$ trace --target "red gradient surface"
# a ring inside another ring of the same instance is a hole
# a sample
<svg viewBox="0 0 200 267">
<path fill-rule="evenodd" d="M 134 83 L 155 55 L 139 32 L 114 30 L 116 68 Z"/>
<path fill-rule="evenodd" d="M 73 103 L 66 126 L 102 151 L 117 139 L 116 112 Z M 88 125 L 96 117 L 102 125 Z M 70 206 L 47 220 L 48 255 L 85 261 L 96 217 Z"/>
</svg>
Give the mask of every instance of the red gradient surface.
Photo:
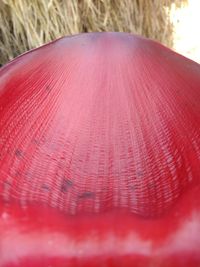
<svg viewBox="0 0 200 267">
<path fill-rule="evenodd" d="M 89 267 L 143 267 L 171 267 L 200 266 L 200 65 L 183 57 L 155 42 L 136 36 L 123 33 L 92 33 L 63 38 L 20 56 L 0 70 L 0 266 L 5 267 L 46 267 L 68 266 Z"/>
</svg>

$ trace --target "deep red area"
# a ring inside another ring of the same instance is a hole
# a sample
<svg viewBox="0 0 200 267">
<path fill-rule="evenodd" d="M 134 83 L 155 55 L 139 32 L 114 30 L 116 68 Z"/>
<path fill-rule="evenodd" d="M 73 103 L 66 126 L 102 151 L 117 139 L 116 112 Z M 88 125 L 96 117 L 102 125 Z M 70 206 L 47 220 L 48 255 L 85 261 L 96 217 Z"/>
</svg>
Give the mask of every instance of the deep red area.
<svg viewBox="0 0 200 267">
<path fill-rule="evenodd" d="M 0 266 L 11 267 L 25 266 L 30 267 L 35 266 L 39 267 L 48 266 L 62 267 L 67 266 L 90 266 L 94 267 L 105 266 L 109 267 L 126 266 L 162 266 L 166 267 L 189 266 L 198 266 L 200 259 L 199 249 L 200 245 L 199 235 L 200 225 L 199 207 L 200 205 L 200 186 L 188 192 L 177 202 L 171 210 L 161 218 L 155 219 L 145 219 L 125 212 L 115 211 L 95 215 L 93 214 L 85 214 L 74 216 L 67 216 L 51 208 L 48 208 L 37 205 L 32 205 L 22 208 L 18 204 L 4 205 L 0 207 L 1 216 L 0 223 L 1 247 L 0 262 Z"/>
</svg>

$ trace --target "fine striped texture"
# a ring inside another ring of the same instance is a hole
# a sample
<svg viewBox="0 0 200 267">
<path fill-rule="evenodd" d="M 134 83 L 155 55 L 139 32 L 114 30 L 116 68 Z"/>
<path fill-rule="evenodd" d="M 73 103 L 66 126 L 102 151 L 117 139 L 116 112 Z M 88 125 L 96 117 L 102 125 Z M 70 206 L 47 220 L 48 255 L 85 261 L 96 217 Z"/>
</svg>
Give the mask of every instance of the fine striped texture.
<svg viewBox="0 0 200 267">
<path fill-rule="evenodd" d="M 161 215 L 174 205 L 182 194 L 199 183 L 200 163 L 200 69 L 199 65 L 171 51 L 157 43 L 137 36 L 119 33 L 96 33 L 63 38 L 48 45 L 23 55 L 0 70 L 0 196 L 6 203 L 16 199 L 24 206 L 34 202 L 47 204 L 69 214 L 76 214 L 85 212 L 98 213 L 115 209 L 125 210 L 146 217 L 156 217 Z"/>
</svg>

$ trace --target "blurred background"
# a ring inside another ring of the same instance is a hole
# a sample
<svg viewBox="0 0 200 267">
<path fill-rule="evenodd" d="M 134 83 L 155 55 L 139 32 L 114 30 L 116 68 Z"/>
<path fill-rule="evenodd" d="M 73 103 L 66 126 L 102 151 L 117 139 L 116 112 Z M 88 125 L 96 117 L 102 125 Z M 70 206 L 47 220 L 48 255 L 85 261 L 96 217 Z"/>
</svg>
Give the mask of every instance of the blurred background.
<svg viewBox="0 0 200 267">
<path fill-rule="evenodd" d="M 26 51 L 65 35 L 96 31 L 122 31 L 136 33 L 156 40 L 184 55 L 200 63 L 200 0 L 0 0 L 0 65 L 4 64 L 18 55 Z"/>
</svg>

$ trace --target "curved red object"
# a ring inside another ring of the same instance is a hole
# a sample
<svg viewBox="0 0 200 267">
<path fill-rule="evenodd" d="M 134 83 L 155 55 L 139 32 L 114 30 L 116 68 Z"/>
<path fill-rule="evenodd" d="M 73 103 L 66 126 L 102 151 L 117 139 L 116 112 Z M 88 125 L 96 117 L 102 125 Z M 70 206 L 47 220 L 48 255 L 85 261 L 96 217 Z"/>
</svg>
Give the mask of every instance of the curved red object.
<svg viewBox="0 0 200 267">
<path fill-rule="evenodd" d="M 0 70 L 0 259 L 0 266 L 5 267 L 41 267 L 50 266 L 111 267 L 156 266 L 169 267 L 198 266 L 200 262 L 200 78 L 200 65 L 178 54 L 155 42 L 141 37 L 123 33 L 89 33 L 63 38 L 18 57 Z"/>
</svg>

